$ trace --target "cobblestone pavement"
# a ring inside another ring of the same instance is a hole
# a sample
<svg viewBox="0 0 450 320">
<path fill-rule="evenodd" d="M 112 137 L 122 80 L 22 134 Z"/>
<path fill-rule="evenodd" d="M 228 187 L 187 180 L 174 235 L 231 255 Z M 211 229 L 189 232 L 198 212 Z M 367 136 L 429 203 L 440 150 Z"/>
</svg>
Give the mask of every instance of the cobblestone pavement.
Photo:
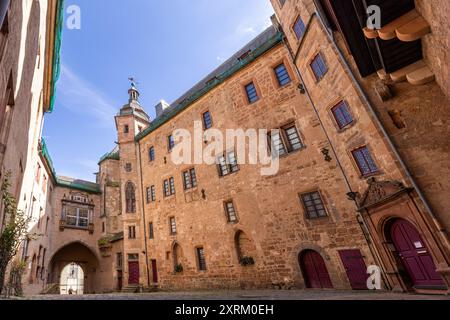
<svg viewBox="0 0 450 320">
<path fill-rule="evenodd" d="M 261 291 L 247 290 L 249 291 L 206 291 L 184 292 L 162 292 L 135 294 L 126 294 L 122 293 L 72 296 L 49 295 L 43 296 L 33 296 L 25 298 L 31 300 L 450 300 L 450 296 L 438 295 L 421 295 L 387 292 L 337 291 L 294 290 L 286 291 L 265 290 Z"/>
</svg>

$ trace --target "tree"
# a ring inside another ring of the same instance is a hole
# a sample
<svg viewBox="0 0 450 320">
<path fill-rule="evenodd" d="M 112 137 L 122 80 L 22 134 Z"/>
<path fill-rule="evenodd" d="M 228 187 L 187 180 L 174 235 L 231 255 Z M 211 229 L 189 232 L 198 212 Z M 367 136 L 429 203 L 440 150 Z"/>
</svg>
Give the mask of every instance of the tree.
<svg viewBox="0 0 450 320">
<path fill-rule="evenodd" d="M 27 217 L 25 213 L 17 208 L 17 201 L 13 195 L 9 191 L 11 186 L 10 179 L 11 173 L 9 170 L 6 174 L 0 190 L 0 194 L 4 210 L 4 218 L 5 224 L 3 229 L 0 234 L 0 295 L 4 288 L 5 277 L 8 265 L 17 254 L 21 244 L 29 237 L 28 231 L 28 227 L 32 217 Z"/>
</svg>

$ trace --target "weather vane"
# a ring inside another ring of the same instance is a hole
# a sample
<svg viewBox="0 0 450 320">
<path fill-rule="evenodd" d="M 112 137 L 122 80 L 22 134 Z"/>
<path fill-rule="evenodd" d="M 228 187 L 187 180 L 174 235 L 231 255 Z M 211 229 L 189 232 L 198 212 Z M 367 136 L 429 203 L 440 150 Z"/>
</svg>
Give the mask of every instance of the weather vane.
<svg viewBox="0 0 450 320">
<path fill-rule="evenodd" d="M 131 83 L 132 87 L 136 87 L 137 84 L 139 84 L 134 77 L 130 77 L 127 79 L 131 81 Z"/>
</svg>

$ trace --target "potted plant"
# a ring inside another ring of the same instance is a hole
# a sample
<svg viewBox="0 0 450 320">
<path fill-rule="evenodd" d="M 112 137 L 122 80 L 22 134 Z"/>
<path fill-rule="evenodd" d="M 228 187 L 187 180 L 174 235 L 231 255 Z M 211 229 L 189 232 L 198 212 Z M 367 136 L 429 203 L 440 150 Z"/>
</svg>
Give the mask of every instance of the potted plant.
<svg viewBox="0 0 450 320">
<path fill-rule="evenodd" d="M 180 263 L 176 265 L 174 269 L 175 273 L 179 273 L 183 272 L 183 267 L 181 263 Z"/>
</svg>

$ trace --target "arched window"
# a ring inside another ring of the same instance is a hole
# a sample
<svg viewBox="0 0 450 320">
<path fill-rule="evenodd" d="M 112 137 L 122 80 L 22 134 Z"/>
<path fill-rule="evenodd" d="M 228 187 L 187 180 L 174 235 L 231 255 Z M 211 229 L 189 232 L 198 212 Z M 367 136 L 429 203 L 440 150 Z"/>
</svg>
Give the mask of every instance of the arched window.
<svg viewBox="0 0 450 320">
<path fill-rule="evenodd" d="M 126 186 L 126 192 L 125 190 L 126 196 L 126 212 L 129 213 L 135 213 L 136 211 L 136 205 L 135 188 L 134 184 L 132 182 L 128 182 Z"/>
<path fill-rule="evenodd" d="M 173 258 L 174 271 L 177 272 L 181 272 L 180 268 L 179 270 L 181 264 L 182 252 L 180 245 L 177 243 L 175 243 L 172 250 Z"/>
</svg>

